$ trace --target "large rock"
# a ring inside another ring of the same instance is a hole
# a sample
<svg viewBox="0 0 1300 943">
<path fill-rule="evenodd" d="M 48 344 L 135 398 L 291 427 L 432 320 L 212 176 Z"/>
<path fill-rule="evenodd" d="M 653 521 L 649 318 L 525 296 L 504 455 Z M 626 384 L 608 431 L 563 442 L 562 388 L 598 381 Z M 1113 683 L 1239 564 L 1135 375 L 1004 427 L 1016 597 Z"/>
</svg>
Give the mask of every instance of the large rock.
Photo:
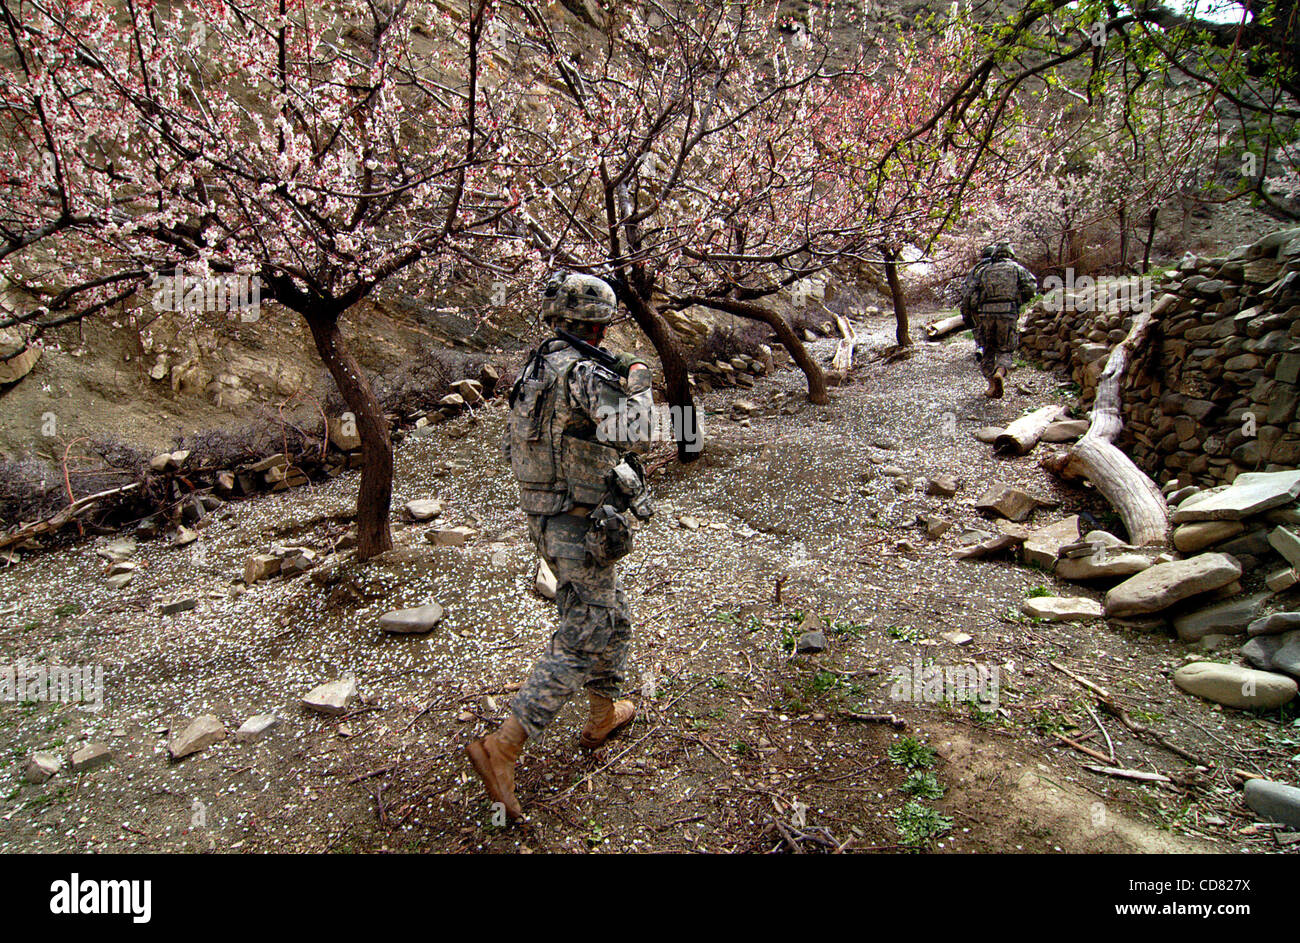
<svg viewBox="0 0 1300 943">
<path fill-rule="evenodd" d="M 1300 788 L 1268 780 L 1253 778 L 1246 781 L 1244 789 L 1244 799 L 1247 805 L 1265 820 L 1279 823 L 1300 831 Z"/>
<path fill-rule="evenodd" d="M 1300 536 L 1291 528 L 1280 526 L 1275 528 L 1269 533 L 1268 540 L 1270 545 L 1276 550 L 1293 566 L 1300 566 Z"/>
<path fill-rule="evenodd" d="M 1101 618 L 1103 614 L 1102 605 L 1094 600 L 1082 597 L 1032 597 L 1022 602 L 1022 611 L 1028 616 L 1055 621 L 1083 621 Z"/>
<path fill-rule="evenodd" d="M 1272 656 L 1283 647 L 1282 639 L 1276 636 L 1260 636 L 1252 639 L 1240 647 L 1239 653 L 1250 666 L 1262 670 L 1272 670 Z"/>
<path fill-rule="evenodd" d="M 1192 558 L 1153 565 L 1113 588 L 1106 594 L 1105 609 L 1106 615 L 1116 617 L 1161 611 L 1178 602 L 1202 592 L 1214 590 L 1236 581 L 1243 573 L 1240 564 L 1231 557 L 1217 553 L 1207 553 Z"/>
<path fill-rule="evenodd" d="M 1152 564 L 1150 557 L 1137 553 L 1114 553 L 1104 552 L 1082 556 L 1061 558 L 1056 565 L 1055 572 L 1058 577 L 1074 581 L 1111 580 L 1127 578 L 1150 568 Z"/>
<path fill-rule="evenodd" d="M 1278 612 L 1256 619 L 1247 626 L 1247 635 L 1253 637 L 1263 635 L 1274 635 L 1300 629 L 1300 612 Z"/>
<path fill-rule="evenodd" d="M 1026 564 L 1037 566 L 1050 572 L 1055 568 L 1060 549 L 1065 545 L 1077 541 L 1079 537 L 1078 525 L 1079 519 L 1076 514 L 1063 520 L 1034 531 L 1028 537 L 1023 548 L 1023 559 Z"/>
<path fill-rule="evenodd" d="M 1278 648 L 1270 657 L 1270 667 L 1274 670 L 1281 671 L 1296 677 L 1300 677 L 1300 632 L 1291 632 L 1282 637 L 1270 636 L 1260 636 L 1255 641 L 1261 641 L 1277 639 L 1280 644 Z"/>
<path fill-rule="evenodd" d="M 1061 443 L 1077 439 L 1087 432 L 1090 424 L 1088 420 L 1082 419 L 1055 420 L 1046 427 L 1040 441 L 1047 443 Z"/>
<path fill-rule="evenodd" d="M 384 631 L 395 634 L 419 634 L 429 632 L 441 622 L 444 616 L 444 608 L 436 602 L 422 606 L 389 612 L 380 617 L 380 626 Z"/>
<path fill-rule="evenodd" d="M 1197 662 L 1180 667 L 1174 674 L 1173 680 L 1177 686 L 1191 694 L 1231 707 L 1267 709 L 1278 707 L 1292 700 L 1297 692 L 1297 682 L 1293 679 L 1279 674 L 1252 669 L 1237 665 L 1208 662 Z"/>
<path fill-rule="evenodd" d="M 1225 600 L 1196 611 L 1183 614 L 1173 619 L 1173 625 L 1180 639 L 1189 642 L 1196 641 L 1210 634 L 1222 634 L 1227 635 L 1244 633 L 1247 625 L 1256 618 L 1262 605 L 1271 596 L 1268 592 Z"/>
<path fill-rule="evenodd" d="M 358 697 L 356 679 L 342 679 L 336 681 L 324 683 L 312 689 L 303 699 L 302 703 L 305 708 L 322 713 L 336 715 L 346 713 Z"/>
<path fill-rule="evenodd" d="M 978 510 L 995 513 L 1014 521 L 1025 521 L 1036 507 L 1044 503 L 1020 489 L 995 482 L 976 502 L 975 506 Z"/>
<path fill-rule="evenodd" d="M 1237 476 L 1230 487 L 1220 491 L 1202 492 L 1183 501 L 1173 512 L 1172 519 L 1177 524 L 1193 521 L 1216 520 L 1240 520 L 1254 514 L 1291 503 L 1300 495 L 1300 469 L 1291 471 L 1244 473 Z"/>
<path fill-rule="evenodd" d="M 188 725 L 181 734 L 172 739 L 167 747 L 172 759 L 178 759 L 200 751 L 225 738 L 227 733 L 224 725 L 216 716 L 209 714 L 199 716 Z"/>
<path fill-rule="evenodd" d="M 1213 545 L 1236 536 L 1246 529 L 1241 521 L 1211 520 L 1183 524 L 1175 529 L 1172 536 L 1175 548 L 1183 553 L 1194 553 Z"/>
</svg>

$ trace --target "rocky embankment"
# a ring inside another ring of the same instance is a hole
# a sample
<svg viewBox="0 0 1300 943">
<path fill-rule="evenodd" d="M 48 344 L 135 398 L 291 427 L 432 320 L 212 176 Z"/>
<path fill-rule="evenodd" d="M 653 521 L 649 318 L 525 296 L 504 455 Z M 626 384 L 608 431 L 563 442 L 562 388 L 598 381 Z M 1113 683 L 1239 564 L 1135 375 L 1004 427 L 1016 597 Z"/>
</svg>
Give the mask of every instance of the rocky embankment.
<svg viewBox="0 0 1300 943">
<path fill-rule="evenodd" d="M 1300 464 L 1300 385 L 1300 228 L 1275 232 L 1216 259 L 1186 255 L 1176 269 L 1156 279 L 1072 279 L 1045 294 L 1027 314 L 1023 335 L 1024 350 L 1043 364 L 1067 371 L 1090 401 L 1111 346 L 1124 338 L 1136 311 L 1170 293 L 1176 300 L 1156 319 L 1149 348 L 1125 379 L 1122 390 L 1125 430 L 1120 446 L 1159 482 L 1175 477 L 1203 484 L 1229 483 L 1242 472 L 1283 470 Z"/>
</svg>

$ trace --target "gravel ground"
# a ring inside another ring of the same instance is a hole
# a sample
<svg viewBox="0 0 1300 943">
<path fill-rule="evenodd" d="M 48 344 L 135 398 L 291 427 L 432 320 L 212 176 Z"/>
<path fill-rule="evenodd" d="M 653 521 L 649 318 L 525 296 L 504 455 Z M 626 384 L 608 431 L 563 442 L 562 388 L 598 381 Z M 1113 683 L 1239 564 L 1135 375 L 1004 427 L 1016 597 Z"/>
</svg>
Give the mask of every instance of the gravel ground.
<svg viewBox="0 0 1300 943">
<path fill-rule="evenodd" d="M 1168 676 L 1190 653 L 1173 638 L 1109 626 L 1037 623 L 1018 615 L 1021 600 L 1038 586 L 1059 594 L 1100 595 L 1006 560 L 954 561 L 961 530 L 992 527 L 971 505 L 991 481 L 1018 485 L 1056 505 L 1035 512 L 1034 526 L 1083 509 L 1107 521 L 1106 507 L 1086 490 L 1059 486 L 1029 458 L 997 459 L 971 433 L 1071 395 L 1051 375 L 1021 366 L 1004 401 L 985 401 L 969 338 L 919 345 L 910 357 L 886 363 L 890 325 L 861 323 L 860 367 L 824 408 L 805 403 L 796 371 L 704 397 L 706 454 L 688 467 L 667 463 L 654 478 L 657 511 L 622 568 L 639 630 L 629 680 L 642 712 L 627 734 L 591 756 L 576 750 L 577 704 L 525 753 L 518 790 L 531 815 L 526 825 L 497 829 L 462 747 L 495 724 L 554 623 L 552 607 L 531 591 L 535 557 L 496 445 L 504 415 L 498 405 L 405 441 L 398 449 L 395 509 L 411 498 L 443 498 L 443 523 L 471 525 L 478 535 L 464 548 L 430 546 L 423 524 L 398 524 L 395 550 L 364 565 L 334 554 L 307 575 L 231 591 L 248 555 L 280 544 L 328 551 L 348 526 L 356 476 L 220 508 L 189 548 L 142 542 L 138 575 L 122 592 L 109 588 L 94 542 L 45 553 L 0 571 L 0 640 L 8 660 L 104 668 L 103 709 L 53 703 L 0 703 L 0 851 L 417 851 L 835 850 L 1036 851 L 1289 850 L 1290 837 L 1257 825 L 1242 804 L 1234 767 L 1297 781 L 1292 714 L 1257 715 L 1219 709 L 1176 691 Z M 998 672 L 997 705 L 895 697 L 895 680 L 919 660 L 955 670 Z M 282 721 L 257 744 L 228 739 L 175 763 L 165 743 L 198 714 L 215 713 L 232 732 L 246 717 L 270 711 Z M 1204 762 L 1199 771 L 1161 745 L 1135 737 L 1049 661 L 1107 688 L 1132 715 Z M 354 676 L 364 701 L 344 717 L 306 713 L 299 701 L 316 683 Z M 427 636 L 385 636 L 376 623 L 384 611 L 436 601 L 447 607 L 445 621 Z M 1059 744 L 1059 733 L 1116 758 L 1115 766 L 1168 773 L 1170 784 L 1132 784 L 1083 769 L 1096 761 Z M 829 651 L 800 657 L 790 650 L 800 620 L 814 611 L 828 624 Z M 41 749 L 65 755 L 65 769 L 43 785 L 23 782 L 25 757 Z M 88 740 L 110 746 L 112 762 L 79 775 L 66 768 L 66 755 Z M 958 525 L 934 542 L 915 523 L 918 513 L 942 514 Z M 963 482 L 953 499 L 926 495 L 924 479 L 947 472 Z M 163 600 L 196 598 L 193 611 L 160 615 Z M 728 418 L 738 397 L 757 407 L 748 424 Z M 902 728 L 863 717 L 895 714 Z"/>
</svg>

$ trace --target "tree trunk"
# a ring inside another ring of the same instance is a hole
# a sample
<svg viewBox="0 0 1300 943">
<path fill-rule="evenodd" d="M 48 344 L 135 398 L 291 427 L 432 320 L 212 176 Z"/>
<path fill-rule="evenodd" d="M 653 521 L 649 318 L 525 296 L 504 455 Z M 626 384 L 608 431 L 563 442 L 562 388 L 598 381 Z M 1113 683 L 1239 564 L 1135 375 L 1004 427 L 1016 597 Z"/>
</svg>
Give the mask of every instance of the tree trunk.
<svg viewBox="0 0 1300 943">
<path fill-rule="evenodd" d="M 1041 407 L 1010 423 L 994 441 L 994 450 L 1003 453 L 1019 455 L 1026 455 L 1036 446 L 1049 425 L 1064 416 L 1065 410 L 1063 406 L 1054 405 Z"/>
<path fill-rule="evenodd" d="M 899 347 L 910 347 L 912 343 L 910 336 L 907 310 L 902 287 L 898 275 L 898 252 L 890 248 L 884 249 L 885 272 L 891 296 L 896 324 L 896 341 Z"/>
<path fill-rule="evenodd" d="M 342 397 L 355 418 L 362 445 L 362 469 L 357 504 L 358 559 L 366 559 L 393 547 L 390 525 L 390 512 L 394 466 L 392 442 L 387 421 L 369 382 L 343 338 L 336 314 L 305 316 L 321 359 L 331 374 Z"/>
<path fill-rule="evenodd" d="M 826 405 L 829 401 L 824 373 L 785 319 L 779 314 L 760 305 L 728 299 L 688 296 L 674 300 L 685 306 L 698 305 L 763 323 L 770 327 L 804 374 L 807 380 L 809 401 L 818 405 Z"/>
<path fill-rule="evenodd" d="M 925 327 L 927 339 L 937 340 L 965 326 L 965 320 L 959 315 L 936 320 Z"/>
<path fill-rule="evenodd" d="M 1150 269 L 1150 259 L 1156 234 L 1158 218 L 1158 208 L 1153 207 L 1149 213 L 1148 220 L 1147 237 L 1144 244 L 1144 249 L 1142 265 L 1142 273 L 1147 274 Z"/>
<path fill-rule="evenodd" d="M 1112 349 L 1099 382 L 1089 430 L 1069 452 L 1065 461 L 1047 464 L 1050 469 L 1068 474 L 1082 474 L 1088 478 L 1116 509 L 1127 530 L 1130 543 L 1139 546 L 1162 543 L 1167 539 L 1169 525 L 1167 505 L 1159 487 L 1112 442 L 1124 426 L 1120 410 L 1120 383 L 1125 370 L 1146 341 L 1152 322 L 1176 301 L 1175 295 L 1166 295 L 1149 311 L 1137 315 L 1126 339 Z"/>
<path fill-rule="evenodd" d="M 670 405 L 682 412 L 682 437 L 677 443 L 678 460 L 684 463 L 692 462 L 703 454 L 703 444 L 700 434 L 695 408 L 691 394 L 687 366 L 678 344 L 670 329 L 651 302 L 629 291 L 624 301 L 634 319 L 653 344 L 664 372 L 666 394 Z"/>
</svg>

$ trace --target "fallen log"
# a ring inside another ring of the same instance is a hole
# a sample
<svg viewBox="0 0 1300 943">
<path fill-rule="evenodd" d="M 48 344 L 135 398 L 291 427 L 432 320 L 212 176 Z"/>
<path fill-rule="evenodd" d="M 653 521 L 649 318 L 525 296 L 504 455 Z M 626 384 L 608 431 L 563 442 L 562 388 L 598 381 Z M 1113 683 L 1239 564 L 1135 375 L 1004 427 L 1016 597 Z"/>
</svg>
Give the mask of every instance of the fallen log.
<svg viewBox="0 0 1300 943">
<path fill-rule="evenodd" d="M 48 518 L 27 524 L 0 536 L 0 550 L 28 540 L 56 532 L 72 520 L 80 513 L 102 500 L 135 491 L 142 487 L 142 482 L 135 482 L 125 486 L 104 491 L 81 498 L 60 510 Z"/>
<path fill-rule="evenodd" d="M 994 451 L 999 452 L 1020 455 L 1028 454 L 1038 443 L 1048 426 L 1065 414 L 1065 408 L 1059 405 L 1053 405 L 1039 408 L 1009 424 L 994 440 Z"/>
<path fill-rule="evenodd" d="M 835 321 L 842 338 L 839 342 L 831 363 L 832 369 L 839 372 L 846 377 L 852 367 L 854 349 L 856 344 L 856 331 L 844 316 L 836 315 Z"/>
<path fill-rule="evenodd" d="M 937 320 L 927 325 L 925 329 L 928 340 L 936 340 L 964 327 L 964 320 L 959 315 Z"/>
<path fill-rule="evenodd" d="M 1047 469 L 1066 476 L 1082 476 L 1090 480 L 1115 508 L 1124 524 L 1131 544 L 1137 546 L 1164 543 L 1168 537 L 1169 521 L 1167 505 L 1159 487 L 1112 442 L 1122 429 L 1120 386 L 1123 375 L 1130 362 L 1146 342 L 1155 319 L 1176 302 L 1176 296 L 1166 294 L 1150 310 L 1136 315 L 1127 337 L 1111 351 L 1100 378 L 1087 433 L 1063 457 L 1042 463 Z"/>
</svg>

